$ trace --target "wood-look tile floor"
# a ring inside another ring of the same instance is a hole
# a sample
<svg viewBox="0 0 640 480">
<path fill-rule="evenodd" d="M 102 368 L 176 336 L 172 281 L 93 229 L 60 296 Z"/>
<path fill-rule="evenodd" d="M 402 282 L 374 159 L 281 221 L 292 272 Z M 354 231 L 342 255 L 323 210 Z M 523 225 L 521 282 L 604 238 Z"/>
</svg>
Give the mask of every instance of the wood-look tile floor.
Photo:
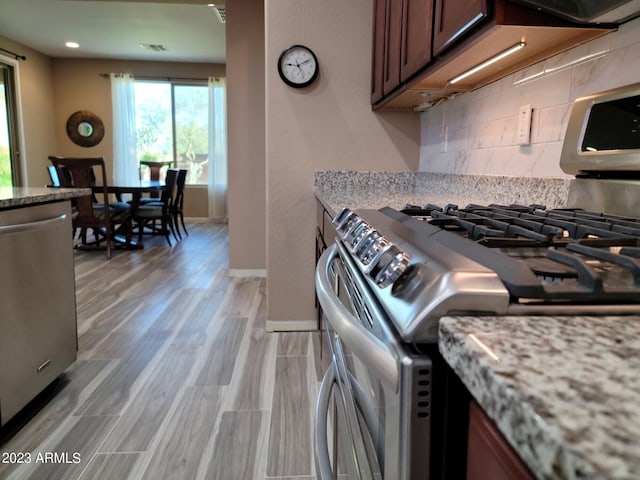
<svg viewBox="0 0 640 480">
<path fill-rule="evenodd" d="M 103 252 L 75 251 L 79 349 L 77 362 L 0 432 L 0 479 L 61 480 L 131 479 L 308 480 L 315 479 L 311 429 L 318 375 L 315 359 L 317 333 L 270 333 L 265 331 L 265 278 L 231 278 L 228 272 L 228 239 L 226 225 L 194 224 L 188 226 L 190 236 L 168 249 L 163 237 L 146 238 L 144 251 L 117 251 L 109 262 Z"/>
</svg>

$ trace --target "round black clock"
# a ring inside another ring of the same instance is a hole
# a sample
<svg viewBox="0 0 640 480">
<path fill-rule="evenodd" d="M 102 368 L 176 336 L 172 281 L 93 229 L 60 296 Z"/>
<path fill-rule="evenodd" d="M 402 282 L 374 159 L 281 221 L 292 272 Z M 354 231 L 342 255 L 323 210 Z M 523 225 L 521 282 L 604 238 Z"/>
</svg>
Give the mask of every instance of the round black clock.
<svg viewBox="0 0 640 480">
<path fill-rule="evenodd" d="M 312 50 L 305 46 L 301 45 L 293 45 L 283 51 L 278 60 L 278 71 L 281 78 L 287 85 L 296 88 L 302 88 L 308 86 L 314 82 L 318 75 L 319 65 L 316 57 Z"/>
</svg>

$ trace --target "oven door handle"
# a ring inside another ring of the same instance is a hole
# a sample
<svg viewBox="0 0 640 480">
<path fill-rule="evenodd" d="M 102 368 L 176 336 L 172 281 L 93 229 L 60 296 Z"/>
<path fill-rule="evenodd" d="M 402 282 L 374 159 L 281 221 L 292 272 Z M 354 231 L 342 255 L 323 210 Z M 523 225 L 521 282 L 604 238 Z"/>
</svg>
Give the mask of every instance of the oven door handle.
<svg viewBox="0 0 640 480">
<path fill-rule="evenodd" d="M 395 355 L 381 340 L 376 337 L 360 323 L 342 303 L 335 293 L 330 280 L 329 270 L 332 263 L 339 254 L 335 243 L 325 251 L 319 260 L 316 272 L 316 291 L 318 299 L 329 322 L 353 354 L 357 355 L 380 379 L 386 386 L 396 392 L 398 391 L 398 363 Z"/>
<path fill-rule="evenodd" d="M 333 455 L 335 468 L 337 468 L 338 460 L 338 454 L 345 455 L 346 469 L 351 480 L 373 480 L 372 466 L 365 450 L 364 441 L 357 418 L 350 418 L 347 395 L 342 388 L 339 369 L 333 361 L 326 370 L 319 389 L 314 420 L 314 436 L 316 472 L 319 480 L 335 480 L 338 476 L 338 472 L 332 469 L 331 458 L 329 453 L 328 432 L 328 415 L 333 387 L 339 392 L 334 399 L 333 438 Z M 339 435 L 337 431 L 338 427 L 343 427 L 342 432 L 346 444 L 341 444 L 338 448 L 338 439 Z M 355 420 L 356 424 L 345 425 L 337 419 L 345 419 L 348 424 Z M 353 403 L 353 414 L 357 416 Z M 350 398 L 352 404 L 356 398 Z M 362 442 L 358 446 L 356 442 Z"/>
<path fill-rule="evenodd" d="M 333 480 L 334 477 L 330 460 L 327 433 L 327 427 L 328 413 L 331 391 L 332 386 L 336 383 L 336 376 L 335 367 L 332 361 L 326 371 L 320 386 L 317 399 L 316 406 L 314 427 L 316 472 L 318 476 L 319 480 Z"/>
</svg>

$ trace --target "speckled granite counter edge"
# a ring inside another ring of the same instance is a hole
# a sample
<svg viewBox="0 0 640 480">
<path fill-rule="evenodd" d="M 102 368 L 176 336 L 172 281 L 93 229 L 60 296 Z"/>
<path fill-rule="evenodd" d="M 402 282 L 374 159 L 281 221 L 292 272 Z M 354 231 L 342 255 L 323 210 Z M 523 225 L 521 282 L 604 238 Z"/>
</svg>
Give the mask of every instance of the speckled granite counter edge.
<svg viewBox="0 0 640 480">
<path fill-rule="evenodd" d="M 501 382 L 483 356 L 469 347 L 465 338 L 451 327 L 455 320 L 445 319 L 440 322 L 439 345 L 441 354 L 481 407 L 496 423 L 502 433 L 520 457 L 528 466 L 536 478 L 543 479 L 553 478 L 548 470 L 553 470 L 549 463 L 559 461 L 566 464 L 568 459 L 557 459 L 549 458 L 551 452 L 557 451 L 561 456 L 562 446 L 556 439 L 547 437 L 545 429 L 539 425 L 536 414 L 517 396 L 516 392 Z M 547 450 L 547 454 L 541 458 L 537 449 Z M 575 478 L 571 475 L 562 478 Z"/>
<path fill-rule="evenodd" d="M 22 188 L 18 187 L 14 188 L 4 187 L 0 189 L 0 209 L 7 209 L 26 206 L 43 203 L 66 200 L 77 197 L 91 194 L 91 189 L 69 188 L 24 187 Z"/>
<path fill-rule="evenodd" d="M 354 208 L 380 208 L 386 206 L 401 208 L 407 203 L 422 205 L 428 203 L 442 204 L 453 203 L 463 206 L 470 203 L 487 204 L 491 203 L 508 204 L 514 203 L 525 204 L 541 204 L 549 208 L 564 207 L 567 201 L 570 179 L 467 175 L 417 172 L 341 171 L 316 171 L 314 177 L 314 190 L 316 195 L 325 206 L 334 213 L 345 207 Z"/>
<path fill-rule="evenodd" d="M 439 348 L 444 358 L 537 478 L 546 480 L 637 479 L 640 472 L 639 430 L 635 394 L 640 385 L 640 341 L 637 336 L 640 318 L 620 317 L 519 317 L 443 317 L 440 322 Z"/>
</svg>

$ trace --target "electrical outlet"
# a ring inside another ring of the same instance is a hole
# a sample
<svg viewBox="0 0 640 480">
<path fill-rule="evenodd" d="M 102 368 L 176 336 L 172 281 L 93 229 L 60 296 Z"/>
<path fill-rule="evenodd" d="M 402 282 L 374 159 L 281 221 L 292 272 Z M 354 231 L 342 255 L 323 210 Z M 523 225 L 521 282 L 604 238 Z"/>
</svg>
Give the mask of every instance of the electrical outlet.
<svg viewBox="0 0 640 480">
<path fill-rule="evenodd" d="M 522 145 L 529 145 L 530 143 L 531 132 L 532 112 L 532 104 L 520 106 L 518 117 L 517 144 Z"/>
</svg>

